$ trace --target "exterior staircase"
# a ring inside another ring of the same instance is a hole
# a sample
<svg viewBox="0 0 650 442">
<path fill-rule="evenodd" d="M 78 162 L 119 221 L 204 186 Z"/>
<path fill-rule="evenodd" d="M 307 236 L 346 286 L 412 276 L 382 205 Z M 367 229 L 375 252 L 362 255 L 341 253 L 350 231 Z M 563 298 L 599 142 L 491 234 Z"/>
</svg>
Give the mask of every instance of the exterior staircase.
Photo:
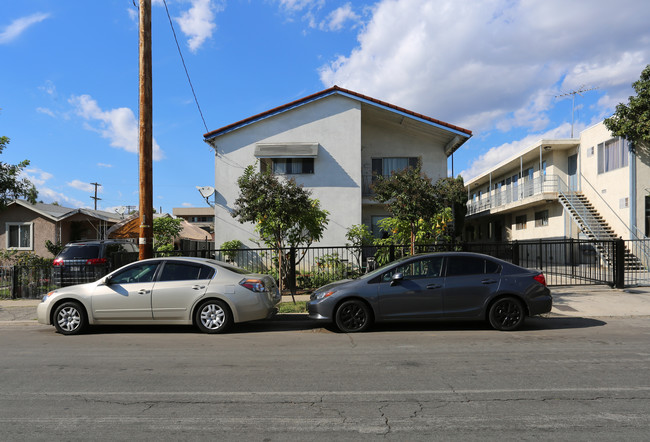
<svg viewBox="0 0 650 442">
<path fill-rule="evenodd" d="M 570 191 L 565 192 L 559 192 L 558 196 L 561 203 L 568 212 L 584 234 L 590 239 L 600 241 L 612 241 L 618 238 L 613 230 L 582 192 Z M 644 270 L 644 266 L 641 260 L 626 248 L 625 255 L 625 269 L 633 271 Z M 603 260 L 608 264 L 612 264 L 613 260 L 613 249 L 604 247 L 602 243 L 596 242 L 593 244 Z"/>
</svg>

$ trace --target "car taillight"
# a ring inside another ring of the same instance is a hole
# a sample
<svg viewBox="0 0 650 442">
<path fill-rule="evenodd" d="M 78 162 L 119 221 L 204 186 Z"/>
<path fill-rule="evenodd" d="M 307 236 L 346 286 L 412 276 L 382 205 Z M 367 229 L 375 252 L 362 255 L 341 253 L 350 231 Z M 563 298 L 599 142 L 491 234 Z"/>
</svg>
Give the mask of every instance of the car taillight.
<svg viewBox="0 0 650 442">
<path fill-rule="evenodd" d="M 58 258 L 53 261 L 53 266 L 63 266 L 63 258 Z"/>
<path fill-rule="evenodd" d="M 541 273 L 533 277 L 534 280 L 545 286 L 547 285 L 543 273 Z"/>
<path fill-rule="evenodd" d="M 87 265 L 97 265 L 104 264 L 107 262 L 105 258 L 94 258 L 92 259 L 88 259 L 86 262 Z"/>
<path fill-rule="evenodd" d="M 243 279 L 239 284 L 244 287 L 254 292 L 264 292 L 266 289 L 264 284 L 262 280 L 258 279 Z"/>
</svg>

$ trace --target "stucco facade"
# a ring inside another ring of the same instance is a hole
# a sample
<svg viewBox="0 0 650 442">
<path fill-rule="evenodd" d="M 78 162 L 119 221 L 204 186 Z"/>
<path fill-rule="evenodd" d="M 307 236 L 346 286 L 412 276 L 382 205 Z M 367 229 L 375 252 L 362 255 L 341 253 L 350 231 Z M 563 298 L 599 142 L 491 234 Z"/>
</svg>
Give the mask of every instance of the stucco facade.
<svg viewBox="0 0 650 442">
<path fill-rule="evenodd" d="M 467 182 L 469 199 L 465 236 L 466 240 L 483 240 L 492 241 L 599 237 L 595 227 L 581 228 L 572 211 L 579 202 L 572 203 L 572 195 L 580 195 L 585 205 L 590 205 L 611 229 L 613 236 L 628 239 L 637 239 L 649 234 L 648 214 L 650 214 L 650 163 L 644 150 L 631 151 L 626 141 L 611 135 L 602 122 L 583 130 L 578 138 L 541 140 L 514 156 Z"/>
<path fill-rule="evenodd" d="M 395 162 L 416 158 L 422 161 L 423 171 L 434 180 L 446 176 L 446 158 L 471 136 L 471 132 L 369 98 L 335 87 L 205 135 L 206 139 L 215 150 L 215 245 L 237 238 L 250 247 L 256 247 L 256 233 L 253 224 L 241 224 L 229 214 L 240 191 L 236 183 L 246 166 L 266 161 L 274 162 L 290 160 L 302 164 L 307 173 L 288 173 L 284 176 L 293 178 L 319 200 L 322 208 L 330 213 L 327 229 L 319 244 L 324 246 L 343 245 L 346 240 L 345 236 L 350 226 L 363 223 L 371 226 L 373 218 L 387 215 L 384 209 L 371 199 L 370 183 L 373 169 L 385 159 Z"/>
</svg>

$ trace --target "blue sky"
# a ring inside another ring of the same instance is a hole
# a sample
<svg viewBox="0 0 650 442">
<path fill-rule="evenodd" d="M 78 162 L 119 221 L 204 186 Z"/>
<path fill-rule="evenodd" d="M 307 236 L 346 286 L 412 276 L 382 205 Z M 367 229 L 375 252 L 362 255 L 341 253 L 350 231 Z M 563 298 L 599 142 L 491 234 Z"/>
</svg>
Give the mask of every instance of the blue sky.
<svg viewBox="0 0 650 442">
<path fill-rule="evenodd" d="M 468 179 L 543 137 L 569 137 L 571 129 L 571 98 L 557 96 L 582 88 L 598 88 L 576 97 L 575 133 L 611 115 L 615 106 L 633 93 L 631 85 L 650 61 L 650 3 L 645 0 L 561 0 L 527 1 L 387 0 L 375 1 L 281 0 L 166 0 L 208 131 L 336 85 L 472 130 L 475 136 L 455 154 L 454 171 Z M 93 182 L 100 183 L 98 208 L 108 210 L 138 203 L 137 117 L 138 113 L 138 11 L 131 0 L 31 0 L 1 3 L 0 8 L 0 134 L 12 138 L 0 160 L 6 162 L 32 161 L 26 173 L 39 190 L 39 199 L 72 207 L 93 207 Z M 154 206 L 170 214 L 173 207 L 206 206 L 194 186 L 214 184 L 214 155 L 201 136 L 206 132 L 187 81 L 162 0 L 154 0 L 152 9 L 154 122 Z"/>
</svg>

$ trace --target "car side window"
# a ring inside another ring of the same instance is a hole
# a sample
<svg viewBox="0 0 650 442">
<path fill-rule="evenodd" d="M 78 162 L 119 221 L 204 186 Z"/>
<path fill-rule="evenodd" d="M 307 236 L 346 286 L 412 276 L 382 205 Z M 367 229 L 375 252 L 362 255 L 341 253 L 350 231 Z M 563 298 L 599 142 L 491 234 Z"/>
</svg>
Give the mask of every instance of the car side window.
<svg viewBox="0 0 650 442">
<path fill-rule="evenodd" d="M 465 256 L 452 256 L 448 258 L 447 271 L 447 277 L 457 276 L 473 275 L 491 273 L 497 273 L 501 267 L 498 264 L 492 261 L 477 257 Z"/>
<path fill-rule="evenodd" d="M 111 283 L 115 284 L 136 283 L 151 282 L 158 264 L 159 263 L 144 263 L 146 264 L 133 265 L 115 274 L 111 278 Z"/>
<path fill-rule="evenodd" d="M 402 273 L 405 279 L 433 278 L 440 277 L 442 266 L 442 257 L 433 257 L 409 262 L 396 267 L 382 275 L 382 282 L 390 282 L 394 274 L 398 273 Z"/>
<path fill-rule="evenodd" d="M 184 263 L 170 262 L 166 262 L 159 277 L 159 281 L 181 281 L 186 280 L 209 279 L 214 275 L 214 270 L 210 267 Z"/>
</svg>

